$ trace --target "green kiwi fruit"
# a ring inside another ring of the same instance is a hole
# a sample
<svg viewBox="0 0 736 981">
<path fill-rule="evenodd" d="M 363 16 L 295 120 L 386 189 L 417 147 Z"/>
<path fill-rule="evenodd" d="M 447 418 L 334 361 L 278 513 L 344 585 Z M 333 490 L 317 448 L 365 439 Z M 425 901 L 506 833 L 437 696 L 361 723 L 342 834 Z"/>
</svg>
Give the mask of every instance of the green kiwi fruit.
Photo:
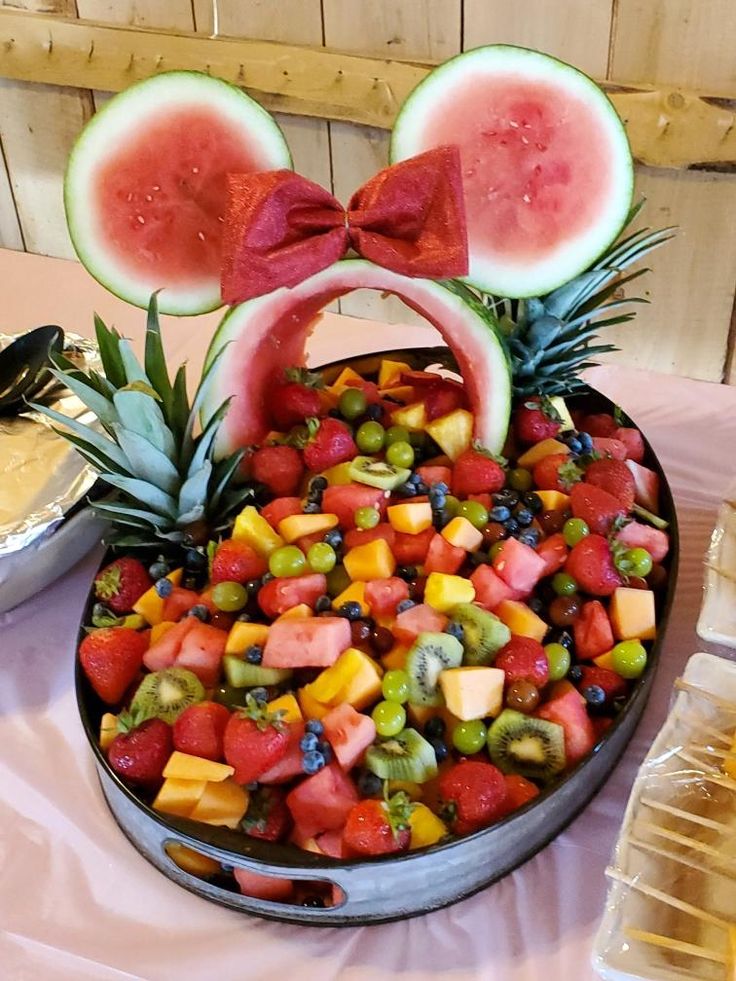
<svg viewBox="0 0 736 981">
<path fill-rule="evenodd" d="M 439 675 L 445 669 L 458 667 L 462 664 L 463 648 L 459 640 L 447 633 L 426 632 L 419 635 L 407 655 L 405 669 L 409 677 L 410 687 L 409 702 L 416 705 L 435 706 L 443 704 L 443 698 L 439 686 Z"/>
<path fill-rule="evenodd" d="M 205 696 L 204 687 L 195 674 L 188 670 L 180 668 L 167 668 L 147 675 L 140 684 L 134 696 L 130 708 L 132 714 L 139 712 L 149 717 L 157 717 L 172 724 L 180 714 L 188 707 L 203 700 Z"/>
<path fill-rule="evenodd" d="M 490 757 L 502 772 L 518 774 L 525 777 L 546 782 L 564 769 L 566 762 L 563 727 L 558 724 L 526 715 L 511 709 L 505 709 L 494 721 L 488 730 L 487 740 Z"/>
<path fill-rule="evenodd" d="M 365 456 L 355 456 L 349 468 L 349 475 L 354 481 L 385 490 L 392 490 L 404 483 L 411 476 L 411 470 L 394 466 L 384 460 L 378 460 Z"/>
<path fill-rule="evenodd" d="M 247 662 L 238 656 L 225 654 L 223 658 L 223 667 L 227 683 L 231 686 L 237 688 L 275 686 L 291 678 L 293 673 L 291 669 L 269 668 Z"/>
<path fill-rule="evenodd" d="M 474 666 L 486 666 L 492 664 L 498 651 L 511 640 L 511 632 L 507 626 L 493 614 L 472 603 L 460 603 L 450 611 L 451 620 L 463 628 L 462 646 L 464 651 L 463 664 Z"/>
<path fill-rule="evenodd" d="M 368 769 L 381 779 L 422 783 L 432 779 L 437 775 L 437 765 L 435 752 L 430 743 L 414 729 L 408 728 L 397 735 L 369 747 L 366 753 L 365 764 Z"/>
</svg>

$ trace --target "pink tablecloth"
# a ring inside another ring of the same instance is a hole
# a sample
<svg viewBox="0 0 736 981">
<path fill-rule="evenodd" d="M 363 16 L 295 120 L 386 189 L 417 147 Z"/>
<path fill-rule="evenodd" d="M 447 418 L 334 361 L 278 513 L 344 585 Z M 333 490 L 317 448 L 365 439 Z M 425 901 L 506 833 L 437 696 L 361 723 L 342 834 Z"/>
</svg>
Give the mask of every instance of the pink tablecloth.
<svg viewBox="0 0 736 981">
<path fill-rule="evenodd" d="M 591 978 L 590 949 L 604 903 L 606 866 L 636 769 L 665 715 L 673 679 L 699 645 L 694 633 L 701 592 L 701 562 L 718 502 L 734 468 L 732 448 L 736 443 L 736 389 L 605 366 L 592 372 L 590 381 L 619 402 L 645 430 L 664 464 L 676 496 L 682 537 L 679 585 L 662 662 L 645 717 L 625 755 L 600 794 L 557 840 L 506 879 L 454 907 L 403 923 L 348 930 L 299 928 L 252 919 L 210 904 L 178 888 L 149 866 L 123 837 L 104 804 L 77 714 L 73 689 L 74 648 L 78 619 L 99 555 L 91 555 L 62 580 L 0 619 L 0 974 L 3 979 L 119 981 L 124 978 L 236 981 L 297 976 L 302 981 L 399 977 L 407 981 L 441 978 L 505 981 L 580 981 Z M 111 299 L 72 264 L 0 253 L 0 280 L 14 285 L 3 297 L 0 329 L 28 327 L 58 318 L 64 327 L 82 329 L 93 305 L 133 331 L 142 316 Z M 417 329 L 375 328 L 357 322 L 335 318 L 314 342 L 316 360 L 399 343 L 422 343 L 430 332 Z M 170 348 L 200 359 L 214 320 L 167 327 Z"/>
</svg>

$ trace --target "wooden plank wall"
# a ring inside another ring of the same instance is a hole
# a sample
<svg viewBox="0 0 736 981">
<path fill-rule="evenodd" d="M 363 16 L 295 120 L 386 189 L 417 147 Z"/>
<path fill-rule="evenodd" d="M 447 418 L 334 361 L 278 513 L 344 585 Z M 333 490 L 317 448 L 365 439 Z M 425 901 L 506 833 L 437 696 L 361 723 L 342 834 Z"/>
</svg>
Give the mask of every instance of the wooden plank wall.
<svg viewBox="0 0 736 981">
<path fill-rule="evenodd" d="M 0 0 L 0 6 L 119 24 L 183 30 L 319 46 L 370 56 L 437 62 L 465 49 L 492 42 L 518 43 L 549 51 L 601 79 L 680 86 L 731 99 L 736 98 L 736 65 L 732 43 L 736 33 L 735 0 L 561 0 L 553 5 L 543 0 L 385 0 L 211 0 Z M 628 362 L 676 374 L 736 384 L 736 359 L 732 358 L 730 332 L 736 282 L 736 237 L 731 230 L 736 207 L 736 176 L 711 172 L 638 168 L 638 187 L 648 201 L 642 220 L 651 225 L 676 224 L 681 229 L 676 241 L 652 258 L 653 271 L 645 285 L 651 304 L 641 313 L 639 329 L 622 328 L 616 337 Z M 79 129 L 108 94 L 0 79 L 0 246 L 65 257 L 73 256 L 63 220 L 61 180 L 66 157 Z M 388 132 L 347 123 L 279 115 L 300 172 L 333 189 L 342 200 L 387 161 Z M 341 300 L 341 310 L 356 315 L 399 321 L 416 319 L 400 302 L 361 291 Z"/>
</svg>

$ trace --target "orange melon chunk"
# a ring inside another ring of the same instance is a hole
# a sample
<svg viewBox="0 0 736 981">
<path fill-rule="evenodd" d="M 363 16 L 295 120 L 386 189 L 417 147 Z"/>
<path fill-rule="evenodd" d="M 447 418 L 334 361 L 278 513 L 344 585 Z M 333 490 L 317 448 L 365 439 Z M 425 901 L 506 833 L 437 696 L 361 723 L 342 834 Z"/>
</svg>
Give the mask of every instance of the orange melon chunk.
<svg viewBox="0 0 736 981">
<path fill-rule="evenodd" d="M 217 782 L 222 781 L 234 774 L 234 767 L 175 750 L 169 758 L 163 771 L 163 777 L 194 781 L 210 781 Z"/>
<path fill-rule="evenodd" d="M 442 537 L 452 545 L 470 552 L 476 551 L 483 544 L 483 535 L 481 531 L 474 527 L 468 519 L 458 515 L 450 521 L 441 532 Z"/>
<path fill-rule="evenodd" d="M 225 650 L 226 654 L 242 655 L 252 645 L 264 646 L 268 637 L 269 625 L 238 621 L 234 623 L 228 635 Z"/>
<path fill-rule="evenodd" d="M 547 438 L 536 444 L 522 454 L 518 459 L 517 466 L 525 468 L 530 468 L 547 456 L 555 454 L 569 454 L 570 450 L 568 446 L 560 441 L 551 438 Z"/>
<path fill-rule="evenodd" d="M 505 672 L 497 668 L 481 666 L 468 666 L 443 670 L 439 676 L 439 683 L 448 709 L 454 716 L 463 721 L 482 719 L 490 716 L 495 717 L 500 713 L 503 703 Z"/>
<path fill-rule="evenodd" d="M 338 522 L 338 515 L 330 513 L 319 513 L 317 514 L 297 514 L 288 516 L 280 521 L 278 527 L 279 534 L 288 543 L 292 543 L 305 536 L 320 534 L 328 531 L 337 526 Z"/>
<path fill-rule="evenodd" d="M 505 599 L 494 610 L 494 614 L 515 634 L 535 639 L 541 643 L 548 629 L 548 625 L 524 603 L 518 601 Z"/>
<path fill-rule="evenodd" d="M 173 778 L 166 778 L 163 783 L 152 805 L 154 810 L 164 813 L 182 817 L 189 817 L 204 792 L 208 781 Z"/>
<path fill-rule="evenodd" d="M 614 592 L 611 598 L 609 609 L 609 615 L 612 625 L 614 634 L 617 640 L 628 640 L 632 639 L 649 640 L 656 636 L 656 618 L 654 594 L 651 590 L 641 590 L 628 587 L 619 587 Z"/>
<path fill-rule="evenodd" d="M 543 510 L 548 511 L 563 510 L 569 506 L 570 498 L 568 495 L 556 490 L 535 490 L 535 494 L 542 500 Z"/>
<path fill-rule="evenodd" d="M 432 526 L 432 510 L 429 502 L 409 502 L 389 507 L 387 511 L 388 520 L 393 528 L 400 533 L 413 534 L 419 534 Z"/>
<path fill-rule="evenodd" d="M 184 871 L 196 876 L 207 877 L 214 875 L 221 869 L 218 862 L 188 847 L 175 842 L 168 842 L 164 847 L 166 852 L 175 864 Z"/>
<path fill-rule="evenodd" d="M 225 826 L 233 830 L 237 828 L 247 810 L 249 802 L 249 793 L 231 778 L 221 782 L 208 782 L 196 805 L 189 815 L 191 819 L 218 826 Z"/>
<path fill-rule="evenodd" d="M 344 557 L 344 566 L 351 580 L 365 582 L 375 579 L 389 579 L 393 574 L 396 567 L 396 561 L 388 543 L 381 537 L 365 544 L 354 547 Z"/>
</svg>

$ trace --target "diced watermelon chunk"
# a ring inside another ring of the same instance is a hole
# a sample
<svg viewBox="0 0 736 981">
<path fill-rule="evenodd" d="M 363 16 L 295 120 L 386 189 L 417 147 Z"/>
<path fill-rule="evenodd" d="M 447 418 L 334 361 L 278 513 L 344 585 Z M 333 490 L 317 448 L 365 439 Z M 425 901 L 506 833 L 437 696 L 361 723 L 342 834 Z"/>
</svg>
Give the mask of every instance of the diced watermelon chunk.
<svg viewBox="0 0 736 981">
<path fill-rule="evenodd" d="M 418 635 L 424 632 L 443 632 L 449 620 L 444 614 L 439 613 L 427 604 L 418 604 L 398 614 L 393 626 L 393 632 L 396 639 L 402 642 L 411 644 Z"/>
<path fill-rule="evenodd" d="M 604 457 L 608 457 L 622 461 L 626 459 L 627 452 L 625 444 L 617 439 L 605 437 L 593 437 L 592 441 L 594 450 L 599 453 Z"/>
<path fill-rule="evenodd" d="M 347 857 L 346 851 L 344 847 L 342 829 L 327 831 L 317 836 L 315 840 L 317 845 L 325 855 L 335 858 L 343 858 Z"/>
<path fill-rule="evenodd" d="M 169 596 L 165 599 L 162 611 L 162 619 L 168 621 L 177 621 L 194 606 L 201 603 L 200 594 L 195 591 L 181 587 L 174 586 Z"/>
<path fill-rule="evenodd" d="M 288 902 L 293 898 L 294 886 L 291 880 L 257 873 L 241 868 L 234 868 L 233 873 L 242 894 L 249 897 L 276 902 Z"/>
<path fill-rule="evenodd" d="M 278 525 L 280 521 L 287 517 L 303 513 L 302 502 L 300 498 L 296 497 L 278 497 L 271 501 L 261 509 L 261 515 L 267 520 L 274 530 L 278 530 Z"/>
<path fill-rule="evenodd" d="M 319 597 L 326 593 L 327 585 L 325 576 L 321 573 L 302 576 L 272 579 L 259 589 L 257 598 L 258 604 L 265 615 L 272 619 L 286 612 L 296 606 L 303 604 L 313 607 Z"/>
<path fill-rule="evenodd" d="M 545 574 L 546 563 L 531 546 L 512 538 L 505 540 L 502 547 L 493 560 L 493 567 L 498 576 L 510 587 L 522 596 L 528 596 L 541 577 Z"/>
<path fill-rule="evenodd" d="M 289 740 L 285 756 L 280 759 L 273 767 L 258 777 L 258 782 L 262 784 L 280 784 L 303 774 L 303 760 L 304 754 L 300 747 L 300 742 L 305 732 L 305 726 L 303 722 L 289 723 Z"/>
<path fill-rule="evenodd" d="M 647 550 L 655 563 L 662 562 L 669 550 L 669 538 L 666 532 L 633 520 L 617 533 L 617 539 L 629 548 L 641 547 Z"/>
<path fill-rule="evenodd" d="M 406 581 L 398 577 L 391 577 L 384 579 L 376 579 L 366 583 L 365 592 L 365 598 L 374 616 L 395 616 L 397 604 L 409 598 L 409 589 Z"/>
<path fill-rule="evenodd" d="M 573 625 L 574 638 L 577 657 L 581 659 L 592 659 L 611 650 L 615 643 L 611 624 L 606 609 L 600 601 L 592 600 L 584 604 L 579 615 Z"/>
<path fill-rule="evenodd" d="M 341 617 L 310 617 L 305 619 L 279 620 L 271 625 L 262 658 L 262 666 L 272 668 L 326 667 L 334 664 L 340 654 L 350 646 L 351 638 L 350 622 L 346 619 Z"/>
<path fill-rule="evenodd" d="M 469 494 L 467 499 L 482 504 L 489 512 L 493 505 L 492 496 L 490 493 L 479 493 L 475 494 Z"/>
<path fill-rule="evenodd" d="M 444 482 L 447 486 L 451 494 L 452 490 L 452 471 L 449 467 L 438 465 L 425 465 L 417 468 L 417 473 L 423 483 L 430 487 L 434 484 Z"/>
<path fill-rule="evenodd" d="M 348 814 L 359 798 L 354 784 L 337 763 L 333 762 L 300 783 L 288 794 L 286 801 L 295 823 L 306 838 L 313 837 L 326 831 L 341 829 L 344 825 Z"/>
<path fill-rule="evenodd" d="M 636 503 L 653 513 L 658 515 L 659 501 L 659 488 L 660 484 L 659 477 L 655 472 L 643 466 L 632 459 L 628 459 L 624 462 L 634 477 L 635 499 Z"/>
<path fill-rule="evenodd" d="M 355 529 L 355 512 L 358 508 L 367 507 L 377 507 L 383 519 L 385 514 L 387 499 L 385 491 L 362 484 L 353 483 L 345 485 L 330 486 L 325 489 L 322 500 L 322 509 L 324 513 L 337 514 L 340 528 L 347 529 Z"/>
<path fill-rule="evenodd" d="M 150 672 L 166 669 L 173 666 L 180 649 L 182 641 L 191 628 L 198 622 L 196 617 L 187 617 L 167 630 L 160 639 L 147 650 L 143 657 L 143 663 Z"/>
<path fill-rule="evenodd" d="M 639 463 L 643 460 L 645 452 L 644 440 L 638 429 L 631 427 L 618 427 L 612 434 L 612 438 L 622 442 L 626 450 L 626 459 Z"/>
<path fill-rule="evenodd" d="M 344 537 L 344 544 L 346 549 L 351 549 L 357 546 L 365 544 L 378 539 L 384 539 L 393 552 L 396 535 L 394 528 L 387 522 L 381 522 L 372 529 L 360 530 L 362 529 L 354 529 L 347 531 Z"/>
<path fill-rule="evenodd" d="M 505 583 L 489 564 L 481 564 L 472 574 L 470 578 L 475 590 L 475 602 L 492 613 L 503 600 L 517 600 L 521 598 L 521 594 Z"/>
<path fill-rule="evenodd" d="M 225 650 L 228 633 L 209 624 L 203 623 L 196 618 L 190 618 L 196 621 L 184 637 L 174 663 L 176 667 L 189 670 L 196 675 L 205 687 L 213 687 L 220 681 L 221 663 Z"/>
<path fill-rule="evenodd" d="M 565 751 L 567 768 L 572 767 L 591 751 L 596 741 L 595 731 L 587 712 L 585 698 L 569 683 L 564 682 L 559 684 L 559 693 L 540 707 L 535 714 L 539 717 L 562 726 L 565 736 Z"/>
<path fill-rule="evenodd" d="M 536 550 L 538 556 L 544 560 L 545 564 L 545 570 L 543 573 L 543 578 L 552 575 L 564 567 L 569 551 L 562 533 L 555 533 L 540 543 Z"/>
<path fill-rule="evenodd" d="M 431 527 L 417 534 L 396 533 L 392 550 L 399 565 L 409 566 L 414 565 L 423 565 L 426 559 L 430 544 L 435 534 L 435 529 Z"/>
<path fill-rule="evenodd" d="M 429 548 L 424 563 L 424 571 L 426 575 L 435 572 L 450 574 L 456 573 L 462 565 L 466 557 L 465 550 L 449 543 L 442 535 L 435 533 L 430 542 Z"/>
<path fill-rule="evenodd" d="M 359 712 L 350 703 L 342 703 L 333 709 L 323 717 L 324 734 L 331 746 L 339 765 L 347 772 L 358 762 L 366 750 L 376 738 L 376 728 L 372 718 Z"/>
</svg>

